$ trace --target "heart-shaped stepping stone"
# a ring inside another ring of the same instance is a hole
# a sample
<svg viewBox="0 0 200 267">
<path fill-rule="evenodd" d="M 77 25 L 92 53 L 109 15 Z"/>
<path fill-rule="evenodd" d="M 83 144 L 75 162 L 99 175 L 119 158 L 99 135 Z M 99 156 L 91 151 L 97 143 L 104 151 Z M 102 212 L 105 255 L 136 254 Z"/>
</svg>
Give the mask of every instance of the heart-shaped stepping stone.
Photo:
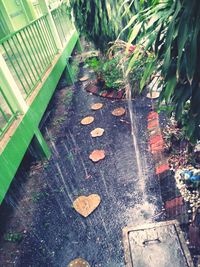
<svg viewBox="0 0 200 267">
<path fill-rule="evenodd" d="M 89 156 L 89 157 L 93 162 L 97 162 L 105 158 L 105 151 L 103 150 L 94 150 Z"/>
<path fill-rule="evenodd" d="M 117 108 L 112 111 L 112 115 L 117 116 L 121 116 L 125 114 L 126 110 L 122 107 L 118 108 Z"/>
<path fill-rule="evenodd" d="M 75 259 L 69 263 L 67 267 L 90 267 L 89 263 L 83 259 L 82 258 L 79 258 Z"/>
<path fill-rule="evenodd" d="M 104 133 L 104 129 L 102 128 L 95 128 L 94 130 L 90 132 L 90 133 L 93 138 L 95 137 L 99 137 L 103 135 Z"/>
<path fill-rule="evenodd" d="M 92 194 L 88 196 L 82 196 L 78 197 L 73 203 L 73 206 L 76 211 L 84 217 L 88 217 L 99 205 L 101 201 L 101 199 L 99 195 L 97 194 Z"/>
<path fill-rule="evenodd" d="M 158 92 L 152 91 L 154 92 L 149 92 L 146 97 L 151 99 L 155 99 L 159 97 L 160 96 L 160 92 Z"/>
<path fill-rule="evenodd" d="M 101 103 L 96 103 L 92 105 L 91 104 L 91 109 L 94 110 L 98 110 L 102 108 L 103 106 L 103 104 Z"/>
<path fill-rule="evenodd" d="M 81 82 L 88 80 L 90 78 L 88 76 L 84 76 L 80 78 L 79 81 L 83 81 Z"/>
<path fill-rule="evenodd" d="M 81 120 L 81 124 L 83 125 L 87 125 L 91 124 L 94 120 L 94 117 L 90 116 L 86 117 Z"/>
</svg>

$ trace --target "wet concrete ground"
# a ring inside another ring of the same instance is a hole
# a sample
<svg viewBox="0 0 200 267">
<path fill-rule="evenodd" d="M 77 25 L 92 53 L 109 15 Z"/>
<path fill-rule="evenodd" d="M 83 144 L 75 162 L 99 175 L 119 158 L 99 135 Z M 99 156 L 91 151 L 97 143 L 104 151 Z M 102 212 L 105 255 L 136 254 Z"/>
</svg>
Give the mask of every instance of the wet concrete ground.
<svg viewBox="0 0 200 267">
<path fill-rule="evenodd" d="M 82 83 L 77 83 L 70 108 L 67 117 L 62 123 L 59 134 L 54 138 L 50 137 L 48 142 L 51 146 L 52 156 L 49 162 L 43 164 L 36 174 L 40 179 L 41 186 L 37 193 L 34 207 L 27 205 L 27 212 L 20 214 L 21 224 L 25 224 L 26 231 L 21 242 L 18 247 L 13 259 L 13 263 L 1 262 L 0 266 L 35 267 L 66 267 L 69 262 L 78 256 L 87 260 L 92 267 L 124 267 L 124 256 L 122 240 L 122 228 L 126 226 L 133 226 L 161 219 L 158 215 L 161 211 L 162 205 L 161 200 L 159 182 L 154 174 L 154 167 L 151 155 L 148 150 L 147 135 L 147 113 L 149 112 L 151 103 L 142 97 L 133 102 L 133 106 L 138 132 L 136 133 L 143 166 L 143 177 L 138 177 L 134 146 L 132 141 L 130 119 L 126 101 L 113 101 L 92 95 L 85 91 Z M 72 203 L 79 195 L 99 194 L 102 200 L 100 205 L 88 218 L 84 218 L 72 208 Z M 96 149 L 105 149 L 106 157 L 102 162 L 94 163 L 89 160 L 89 154 Z M 105 134 L 101 137 L 93 139 L 90 136 L 90 131 L 97 127 L 105 128 Z M 127 110 L 126 115 L 120 118 L 112 116 L 111 111 L 118 107 L 123 107 Z M 91 125 L 81 126 L 80 120 L 89 115 L 94 116 L 95 120 Z M 95 111 L 90 110 L 90 105 L 99 101 L 105 105 L 101 110 Z M 14 207 L 14 213 L 20 213 L 20 200 Z M 0 255 L 6 246 L 5 242 L 1 242 Z M 8 225 L 15 225 L 11 215 Z M 27 192 L 27 186 L 23 193 L 23 199 Z M 2 211 L 0 217 L 4 216 Z M 52 127 L 50 122 L 49 127 Z"/>
</svg>

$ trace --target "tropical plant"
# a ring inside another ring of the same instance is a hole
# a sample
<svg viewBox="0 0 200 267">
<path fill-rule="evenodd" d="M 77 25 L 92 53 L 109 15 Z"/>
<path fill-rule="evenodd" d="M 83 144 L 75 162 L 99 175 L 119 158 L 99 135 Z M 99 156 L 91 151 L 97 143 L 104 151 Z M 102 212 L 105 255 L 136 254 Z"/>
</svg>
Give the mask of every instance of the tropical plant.
<svg viewBox="0 0 200 267">
<path fill-rule="evenodd" d="M 87 58 L 85 61 L 86 65 L 87 65 L 95 71 L 97 72 L 98 71 L 100 66 L 100 62 L 99 58 L 95 57 L 89 57 L 91 58 Z"/>
<path fill-rule="evenodd" d="M 200 99 L 200 65 L 198 59 L 200 56 L 200 1 L 196 0 L 165 0 L 156 3 L 144 10 L 142 10 L 129 21 L 128 27 L 134 25 L 129 36 L 129 43 L 132 43 L 137 38 L 138 43 L 143 46 L 145 51 L 153 51 L 154 55 L 148 63 L 143 74 L 143 78 L 140 84 L 142 90 L 145 83 L 153 73 L 160 73 L 161 77 L 160 82 L 163 87 L 159 102 L 165 100 L 166 104 L 172 106 L 177 119 L 182 125 L 189 139 L 194 142 L 195 140 L 200 139 L 200 131 L 199 127 L 200 121 L 200 111 L 199 107 Z M 136 51 L 130 61 L 127 74 L 134 66 L 136 58 L 141 56 L 140 52 Z"/>
<path fill-rule="evenodd" d="M 137 14 L 142 8 L 147 7 L 153 2 L 157 2 L 159 0 L 131 0 L 133 1 L 125 0 L 95 0 L 91 1 L 87 0 L 71 0 L 70 3 L 75 17 L 75 21 L 79 31 L 95 44 L 95 46 L 104 52 L 107 48 L 107 44 L 111 41 L 115 40 L 121 31 L 121 38 L 126 39 L 128 33 L 127 29 L 122 30 L 129 20 L 133 14 Z"/>
<path fill-rule="evenodd" d="M 97 0 L 90 1 L 86 0 L 71 0 L 71 4 L 75 18 L 75 21 L 80 32 L 86 36 L 90 41 L 93 41 L 96 47 L 102 50 L 106 49 L 107 43 L 115 39 L 117 35 L 121 29 L 120 21 L 117 19 L 119 18 L 118 13 L 118 4 L 119 0 L 114 0 L 110 1 L 104 0 L 101 1 Z"/>
<path fill-rule="evenodd" d="M 119 65 L 120 57 L 118 56 L 119 57 L 114 57 L 111 59 L 107 59 L 102 62 L 100 70 L 100 74 L 105 82 L 105 87 L 107 88 L 111 88 L 117 90 L 124 87 L 125 86 L 123 72 L 120 66 Z"/>
</svg>

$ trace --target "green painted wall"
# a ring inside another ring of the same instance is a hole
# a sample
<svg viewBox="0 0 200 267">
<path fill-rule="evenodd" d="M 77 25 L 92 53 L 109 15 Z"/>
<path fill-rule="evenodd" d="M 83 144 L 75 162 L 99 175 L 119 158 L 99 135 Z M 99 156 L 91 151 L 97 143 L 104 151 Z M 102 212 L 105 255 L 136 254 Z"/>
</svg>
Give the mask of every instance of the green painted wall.
<svg viewBox="0 0 200 267">
<path fill-rule="evenodd" d="M 4 38 L 7 35 L 14 31 L 14 25 L 13 27 L 12 22 L 7 12 L 6 7 L 4 4 L 3 0 L 0 0 L 0 39 Z"/>
<path fill-rule="evenodd" d="M 15 31 L 25 26 L 29 21 L 28 17 L 27 16 L 23 5 L 21 1 L 11 0 L 3 0 L 4 5 L 6 9 L 7 13 L 10 18 L 11 21 Z"/>
<path fill-rule="evenodd" d="M 57 63 L 53 68 L 50 74 L 44 83 L 34 100 L 28 111 L 24 116 L 21 121 L 18 127 L 11 138 L 0 156 L 0 203 L 2 202 L 7 191 L 18 168 L 29 145 L 34 135 L 38 130 L 38 126 L 44 113 L 53 94 L 55 90 L 57 84 L 60 78 L 62 73 L 66 66 L 66 60 L 71 54 L 77 42 L 78 38 L 78 33 L 75 31 L 68 43 Z"/>
</svg>

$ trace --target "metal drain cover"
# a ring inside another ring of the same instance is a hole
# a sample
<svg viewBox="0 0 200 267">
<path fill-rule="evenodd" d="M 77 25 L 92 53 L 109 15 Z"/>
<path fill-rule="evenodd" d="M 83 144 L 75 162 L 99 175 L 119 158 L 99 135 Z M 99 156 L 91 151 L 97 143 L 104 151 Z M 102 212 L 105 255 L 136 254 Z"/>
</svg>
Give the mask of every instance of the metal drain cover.
<svg viewBox="0 0 200 267">
<path fill-rule="evenodd" d="M 125 254 L 126 267 L 194 267 L 188 248 L 186 244 L 181 230 L 179 225 L 177 221 L 173 220 L 173 221 L 162 222 L 150 224 L 143 225 L 139 227 L 127 227 L 123 229 L 123 238 Z"/>
</svg>

